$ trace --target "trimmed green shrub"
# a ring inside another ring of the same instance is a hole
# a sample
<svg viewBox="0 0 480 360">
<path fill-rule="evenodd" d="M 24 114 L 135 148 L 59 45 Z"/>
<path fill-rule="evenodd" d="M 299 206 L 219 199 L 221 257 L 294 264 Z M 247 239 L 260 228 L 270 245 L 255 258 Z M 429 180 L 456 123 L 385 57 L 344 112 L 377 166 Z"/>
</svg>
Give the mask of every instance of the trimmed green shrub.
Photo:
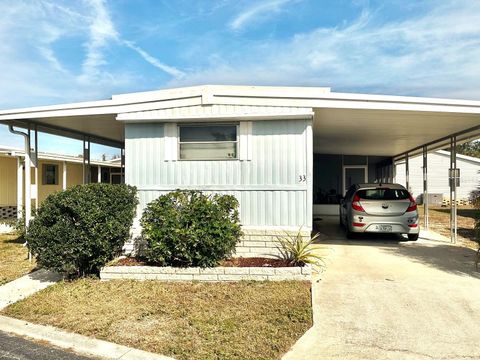
<svg viewBox="0 0 480 360">
<path fill-rule="evenodd" d="M 65 273 L 69 276 L 82 276 L 88 274 L 98 274 L 101 267 L 120 253 L 124 243 L 129 238 L 129 231 L 134 219 L 137 202 L 136 188 L 125 185 L 97 184 L 88 184 L 75 186 L 66 190 L 49 195 L 42 203 L 35 217 L 30 223 L 26 236 L 29 248 L 39 264 L 46 268 Z"/>
<path fill-rule="evenodd" d="M 189 266 L 212 267 L 217 265 L 219 261 L 231 256 L 242 233 L 239 221 L 238 202 L 234 196 L 228 195 L 206 195 L 199 191 L 184 191 L 178 190 L 161 196 L 147 205 L 141 220 L 142 235 L 146 243 L 145 255 L 148 261 L 163 266 L 174 266 L 185 267 Z"/>
</svg>

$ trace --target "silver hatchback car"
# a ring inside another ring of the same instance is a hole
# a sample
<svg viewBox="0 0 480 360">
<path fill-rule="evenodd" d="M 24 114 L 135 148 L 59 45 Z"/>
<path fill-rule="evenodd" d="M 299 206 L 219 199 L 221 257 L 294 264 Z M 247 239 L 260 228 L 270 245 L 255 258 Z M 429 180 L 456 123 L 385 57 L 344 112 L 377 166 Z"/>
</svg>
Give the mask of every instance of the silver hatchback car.
<svg viewBox="0 0 480 360">
<path fill-rule="evenodd" d="M 407 234 L 409 240 L 417 240 L 419 236 L 419 217 L 416 202 L 408 191 L 402 186 L 398 184 L 354 184 L 349 189 L 340 204 L 340 224 L 346 231 L 347 238 L 351 238 L 354 233 L 388 233 Z"/>
</svg>

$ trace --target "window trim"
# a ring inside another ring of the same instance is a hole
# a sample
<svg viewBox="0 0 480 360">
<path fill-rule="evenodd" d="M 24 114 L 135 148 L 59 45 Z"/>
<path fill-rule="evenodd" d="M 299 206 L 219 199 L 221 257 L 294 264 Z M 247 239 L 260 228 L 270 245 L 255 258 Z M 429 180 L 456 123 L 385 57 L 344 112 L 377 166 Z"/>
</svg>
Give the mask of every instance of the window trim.
<svg viewBox="0 0 480 360">
<path fill-rule="evenodd" d="M 59 185 L 59 164 L 49 163 L 45 163 L 43 164 L 42 165 L 42 185 L 51 186 Z M 53 166 L 55 169 L 55 180 L 53 184 L 47 183 L 47 174 L 46 170 L 47 166 Z"/>
<path fill-rule="evenodd" d="M 239 146 L 240 142 L 239 131 L 239 123 L 193 123 L 177 124 L 177 160 L 180 161 L 240 161 Z M 235 152 L 236 156 L 232 158 L 217 159 L 211 158 L 181 159 L 181 144 L 217 144 L 219 143 L 235 143 Z M 181 142 L 181 127 L 189 127 L 198 127 L 221 126 L 229 126 L 231 127 L 235 126 L 236 136 L 236 141 L 186 141 Z"/>
</svg>

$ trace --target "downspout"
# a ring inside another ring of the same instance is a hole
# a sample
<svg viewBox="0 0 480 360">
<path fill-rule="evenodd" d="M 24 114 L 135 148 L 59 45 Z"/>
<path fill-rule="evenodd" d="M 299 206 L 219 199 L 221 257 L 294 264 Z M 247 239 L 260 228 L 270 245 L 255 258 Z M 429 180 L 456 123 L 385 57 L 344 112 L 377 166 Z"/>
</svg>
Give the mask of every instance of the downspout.
<svg viewBox="0 0 480 360">
<path fill-rule="evenodd" d="M 30 148 L 30 137 L 28 134 L 14 129 L 13 125 L 9 125 L 9 130 L 12 134 L 19 135 L 23 136 L 25 141 L 25 204 L 24 208 L 25 220 L 25 231 L 27 231 L 31 218 L 31 171 Z M 29 261 L 32 261 L 32 255 L 29 250 Z M 25 246 L 28 244 L 25 242 Z"/>
<path fill-rule="evenodd" d="M 25 229 L 27 229 L 31 218 L 31 171 L 30 148 L 30 139 L 28 134 L 14 129 L 13 125 L 9 125 L 9 130 L 12 134 L 19 135 L 23 136 L 25 141 L 25 204 L 24 208 L 25 222 Z"/>
</svg>

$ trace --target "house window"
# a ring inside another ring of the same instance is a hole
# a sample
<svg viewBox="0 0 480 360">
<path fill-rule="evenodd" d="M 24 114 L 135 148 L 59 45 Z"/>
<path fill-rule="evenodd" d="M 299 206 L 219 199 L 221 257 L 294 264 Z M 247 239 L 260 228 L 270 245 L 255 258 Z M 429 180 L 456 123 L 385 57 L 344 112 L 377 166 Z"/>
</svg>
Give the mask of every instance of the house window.
<svg viewBox="0 0 480 360">
<path fill-rule="evenodd" d="M 44 164 L 43 167 L 43 185 L 58 185 L 58 165 L 50 164 Z"/>
<path fill-rule="evenodd" d="M 179 152 L 181 160 L 216 160 L 237 159 L 238 140 L 237 135 L 237 125 L 226 125 L 222 124 L 206 125 L 185 125 L 179 126 Z"/>
</svg>

